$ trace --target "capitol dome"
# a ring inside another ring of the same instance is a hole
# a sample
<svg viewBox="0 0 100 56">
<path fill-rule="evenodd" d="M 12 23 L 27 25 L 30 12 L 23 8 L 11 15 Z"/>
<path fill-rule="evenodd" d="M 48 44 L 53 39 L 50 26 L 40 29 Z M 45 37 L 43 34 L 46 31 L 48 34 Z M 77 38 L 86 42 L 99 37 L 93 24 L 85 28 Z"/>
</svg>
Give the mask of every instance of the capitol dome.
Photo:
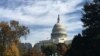
<svg viewBox="0 0 100 56">
<path fill-rule="evenodd" d="M 56 23 L 58 24 L 55 24 L 53 28 L 52 33 L 63 33 L 64 34 L 65 33 L 66 35 L 66 30 L 64 25 L 60 23 Z"/>
<path fill-rule="evenodd" d="M 58 14 L 58 19 L 56 24 L 54 26 L 52 30 L 51 37 L 51 39 L 60 38 L 65 38 L 67 36 L 66 33 L 66 29 L 64 25 L 60 23 L 60 19 Z"/>
<path fill-rule="evenodd" d="M 52 30 L 51 37 L 51 39 L 49 40 L 45 40 L 41 41 L 38 43 L 37 44 L 35 47 L 36 49 L 41 49 L 41 46 L 45 46 L 53 44 L 63 43 L 68 44 L 70 42 L 68 41 L 67 40 L 67 36 L 66 29 L 64 25 L 60 23 L 60 19 L 58 14 L 58 19 L 56 24 L 54 26 Z M 40 50 L 40 51 L 41 51 L 42 50 Z"/>
</svg>

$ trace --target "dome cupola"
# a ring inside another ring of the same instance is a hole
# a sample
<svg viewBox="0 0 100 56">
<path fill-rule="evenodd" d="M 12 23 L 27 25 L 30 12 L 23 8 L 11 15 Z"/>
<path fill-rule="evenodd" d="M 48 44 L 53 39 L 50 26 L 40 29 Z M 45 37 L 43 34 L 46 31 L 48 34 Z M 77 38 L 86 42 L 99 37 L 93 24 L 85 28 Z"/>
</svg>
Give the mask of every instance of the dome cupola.
<svg viewBox="0 0 100 56">
<path fill-rule="evenodd" d="M 65 38 L 67 36 L 66 33 L 66 29 L 64 25 L 60 23 L 60 18 L 58 14 L 58 19 L 56 24 L 54 26 L 52 30 L 51 37 L 51 39 L 60 38 Z"/>
</svg>

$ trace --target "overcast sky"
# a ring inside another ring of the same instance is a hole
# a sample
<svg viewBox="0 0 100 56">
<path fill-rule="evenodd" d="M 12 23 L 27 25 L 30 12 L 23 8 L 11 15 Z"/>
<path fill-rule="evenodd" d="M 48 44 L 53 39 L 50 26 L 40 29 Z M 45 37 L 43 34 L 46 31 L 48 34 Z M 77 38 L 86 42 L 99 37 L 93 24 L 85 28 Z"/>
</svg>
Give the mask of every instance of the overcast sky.
<svg viewBox="0 0 100 56">
<path fill-rule="evenodd" d="M 82 28 L 82 22 L 80 20 L 81 16 L 82 17 L 81 13 L 84 3 L 85 5 L 86 0 L 0 0 L 0 21 L 5 21 L 16 20 L 20 22 L 22 24 L 28 26 L 30 30 L 30 35 L 29 33 L 26 40 L 22 38 L 21 41 L 24 42 L 29 42 L 33 44 L 33 45 L 38 42 L 42 40 L 45 40 L 50 39 L 51 36 L 50 35 L 53 27 L 57 20 L 57 15 L 60 14 L 61 23 L 62 23 L 66 26 L 67 34 L 66 32 L 67 36 L 68 34 L 67 39 L 72 39 L 74 35 L 79 34 L 77 33 L 81 32 Z"/>
</svg>

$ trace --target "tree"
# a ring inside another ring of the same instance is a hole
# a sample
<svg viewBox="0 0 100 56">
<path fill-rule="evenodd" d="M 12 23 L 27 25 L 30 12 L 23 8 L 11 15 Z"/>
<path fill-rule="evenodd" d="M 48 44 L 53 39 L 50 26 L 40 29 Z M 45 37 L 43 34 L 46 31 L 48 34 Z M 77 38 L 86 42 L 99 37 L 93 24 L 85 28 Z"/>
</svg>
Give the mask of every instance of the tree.
<svg viewBox="0 0 100 56">
<path fill-rule="evenodd" d="M 82 36 L 84 37 L 88 37 L 92 39 L 92 38 L 96 38 L 100 33 L 100 4 L 97 3 L 100 3 L 100 1 L 96 1 L 98 0 L 94 1 L 93 3 L 87 4 L 85 5 L 83 11 L 84 9 L 83 18 L 81 20 L 84 24 L 84 26 L 82 26 L 86 29 L 84 31 L 83 29 Z"/>
<path fill-rule="evenodd" d="M 55 53 L 57 53 L 57 48 L 55 44 L 50 44 L 52 45 L 45 45 L 41 46 L 41 49 L 43 53 L 47 56 L 53 56 L 51 55 L 55 56 Z"/>
<path fill-rule="evenodd" d="M 20 37 L 25 36 L 29 33 L 29 29 L 28 28 L 24 26 L 19 24 L 19 22 L 13 20 L 13 21 L 8 22 L 10 23 L 6 22 L 0 22 L 0 45 L 4 47 L 4 51 L 6 51 L 7 48 L 8 50 L 11 45 L 11 43 L 15 43 L 16 45 L 16 47 L 19 41 Z"/>
<path fill-rule="evenodd" d="M 16 21 L 12 21 L 9 23 L 5 22 L 1 22 L 0 25 L 0 36 L 1 44 L 3 44 L 3 46 L 8 45 L 10 45 L 8 44 L 14 41 L 17 43 L 17 42 L 21 36 L 27 36 L 25 35 L 29 33 L 29 29 L 28 28 L 24 26 L 19 24 L 20 23 Z"/>
<path fill-rule="evenodd" d="M 86 41 L 84 38 L 82 38 L 81 34 L 77 34 L 79 35 L 74 36 L 74 38 L 72 42 L 71 47 L 69 51 L 69 55 L 72 56 L 84 56 L 84 52 L 87 52 L 84 50 L 86 50 L 85 46 L 88 47 L 85 45 L 87 44 Z M 86 43 L 86 44 L 85 44 L 85 43 Z"/>
<path fill-rule="evenodd" d="M 58 56 L 63 55 L 61 56 L 68 55 L 68 45 L 67 45 L 64 43 L 59 43 L 58 42 L 57 47 Z"/>
<path fill-rule="evenodd" d="M 31 56 L 32 46 L 30 43 L 19 43 L 18 46 L 20 52 L 20 56 Z"/>
<path fill-rule="evenodd" d="M 82 21 L 84 25 L 83 24 L 84 29 L 81 34 L 78 35 L 74 37 L 70 51 L 70 55 L 73 56 L 100 56 L 99 52 L 100 54 L 100 1 L 98 0 L 94 0 L 94 2 L 93 3 L 89 3 L 84 5 L 83 14 L 83 16 L 81 20 Z"/>
<path fill-rule="evenodd" d="M 4 48 L 1 44 L 0 46 L 0 56 L 3 56 L 3 53 L 1 52 L 4 52 Z"/>
<path fill-rule="evenodd" d="M 5 56 L 19 56 L 19 52 L 18 48 L 15 43 L 11 43 L 10 47 L 5 50 L 4 55 Z"/>
<path fill-rule="evenodd" d="M 94 0 L 94 2 L 87 5 L 87 3 L 84 7 L 84 10 L 85 14 L 83 14 L 83 18 L 81 19 L 84 24 L 84 26 L 85 30 L 83 30 L 82 35 L 83 38 L 84 36 L 87 40 L 85 42 L 85 46 L 87 46 L 83 48 L 87 50 L 84 51 L 88 51 L 84 53 L 87 54 L 84 56 L 100 56 L 99 52 L 100 54 L 100 47 L 99 49 L 100 45 L 100 0 Z M 86 49 L 86 47 L 87 47 L 87 48 Z"/>
<path fill-rule="evenodd" d="M 31 54 L 32 52 L 31 56 L 44 56 L 44 54 L 40 51 L 39 51 L 34 48 L 33 47 Z"/>
</svg>

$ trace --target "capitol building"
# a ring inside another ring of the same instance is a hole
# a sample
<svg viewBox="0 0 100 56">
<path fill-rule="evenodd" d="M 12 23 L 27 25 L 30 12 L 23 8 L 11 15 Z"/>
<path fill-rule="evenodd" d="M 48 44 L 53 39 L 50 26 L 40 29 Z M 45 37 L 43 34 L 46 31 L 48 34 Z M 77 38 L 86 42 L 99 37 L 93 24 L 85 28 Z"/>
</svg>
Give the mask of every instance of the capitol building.
<svg viewBox="0 0 100 56">
<path fill-rule="evenodd" d="M 61 43 L 70 44 L 71 42 L 72 41 L 68 41 L 67 38 L 67 34 L 65 26 L 61 23 L 60 22 L 60 18 L 58 14 L 57 22 L 54 26 L 52 30 L 51 37 L 51 39 L 47 40 L 40 41 L 40 42 L 35 44 L 34 47 L 34 48 L 39 49 L 40 49 L 42 45 L 46 45 L 55 44 Z"/>
</svg>

